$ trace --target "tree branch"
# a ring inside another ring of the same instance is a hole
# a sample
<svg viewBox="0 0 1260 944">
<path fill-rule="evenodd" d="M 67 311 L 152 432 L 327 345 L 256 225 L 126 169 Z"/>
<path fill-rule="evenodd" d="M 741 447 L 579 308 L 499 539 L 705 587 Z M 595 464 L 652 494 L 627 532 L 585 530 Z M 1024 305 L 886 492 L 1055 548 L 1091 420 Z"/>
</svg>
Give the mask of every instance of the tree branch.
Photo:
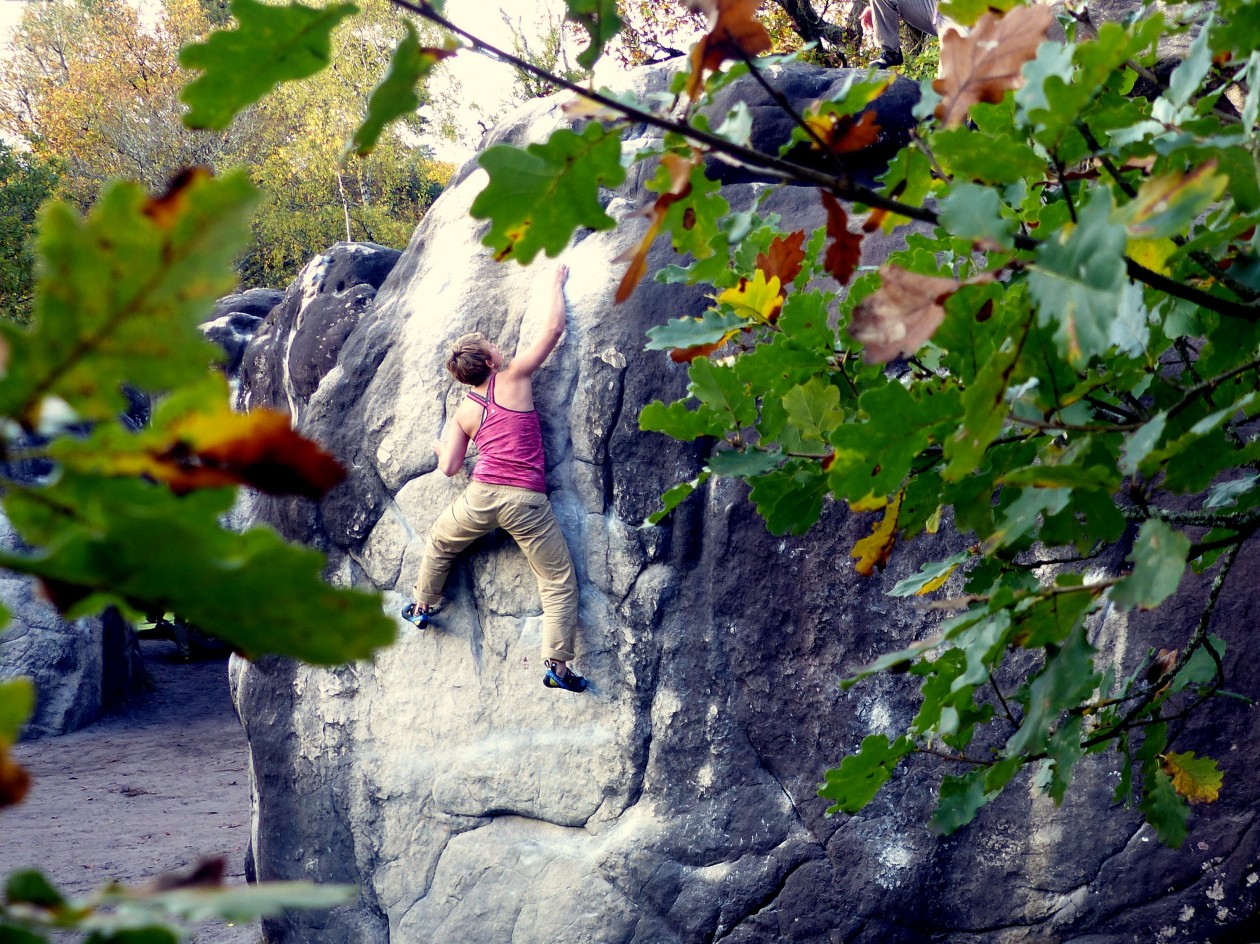
<svg viewBox="0 0 1260 944">
<path fill-rule="evenodd" d="M 936 226 L 941 224 L 934 211 L 904 203 L 852 182 L 846 174 L 832 175 L 733 143 L 719 136 L 626 104 L 594 90 L 580 86 L 496 47 L 455 25 L 424 0 L 389 0 L 393 5 L 407 10 L 464 39 L 474 50 L 552 82 L 558 87 L 595 102 L 628 119 L 677 134 L 753 168 L 758 168 L 784 180 L 820 187 L 841 198 Z M 1248 321 L 1260 321 L 1260 307 L 1220 297 L 1156 273 L 1126 256 L 1125 263 L 1129 277 L 1170 295 L 1223 315 Z M 1022 250 L 1036 250 L 1041 242 L 1017 233 L 1014 244 Z"/>
</svg>

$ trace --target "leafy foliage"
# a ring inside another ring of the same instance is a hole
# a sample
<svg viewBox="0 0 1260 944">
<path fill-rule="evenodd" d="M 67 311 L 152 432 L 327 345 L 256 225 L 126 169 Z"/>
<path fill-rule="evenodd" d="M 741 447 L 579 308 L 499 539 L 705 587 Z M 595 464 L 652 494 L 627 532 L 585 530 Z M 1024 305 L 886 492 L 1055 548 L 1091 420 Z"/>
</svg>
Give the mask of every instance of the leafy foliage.
<svg viewBox="0 0 1260 944">
<path fill-rule="evenodd" d="M 648 248 L 666 234 L 682 258 L 657 278 L 713 286 L 710 307 L 649 331 L 649 346 L 689 366 L 688 399 L 645 408 L 640 425 L 685 440 L 710 437 L 717 446 L 698 478 L 670 490 L 655 523 L 715 474 L 741 477 L 772 533 L 801 533 L 815 523 L 828 496 L 878 516 L 852 551 L 859 573 L 875 573 L 895 557 L 898 545 L 951 519 L 973 544 L 894 587 L 894 595 L 964 589 L 940 635 L 855 672 L 851 680 L 894 669 L 921 680 L 923 707 L 899 739 L 872 738 L 828 775 L 821 792 L 841 811 L 859 810 L 904 756 L 939 753 L 966 771 L 944 776 L 934 827 L 945 834 L 965 826 L 1023 770 L 1060 803 L 1083 756 L 1115 745 L 1127 784 L 1141 783 L 1143 811 L 1167 843 L 1180 843 L 1187 827 L 1185 796 L 1208 802 L 1221 788 L 1214 761 L 1168 750 L 1160 719 L 1198 706 L 1223 683 L 1221 650 L 1206 632 L 1235 552 L 1260 526 L 1254 469 L 1260 449 L 1246 431 L 1260 374 L 1260 280 L 1255 279 L 1257 86 L 1260 52 L 1228 26 L 1247 14 L 1240 3 L 1221 4 L 1163 90 L 1145 100 L 1129 94 L 1139 71 L 1147 78 L 1161 36 L 1196 26 L 1159 13 L 1061 44 L 1043 44 L 1053 19 L 1048 7 L 1018 4 L 954 6 L 972 30 L 946 36 L 939 77 L 923 82 L 917 143 L 893 159 L 879 191 L 793 163 L 794 146 L 840 154 L 869 145 L 875 128 L 864 108 L 884 90 L 880 83 L 848 82 L 834 99 L 792 116 L 797 128 L 778 154 L 759 154 L 689 118 L 729 76 L 753 69 L 769 43 L 752 2 L 696 3 L 709 20 L 675 86 L 684 118 L 592 94 L 602 125 L 583 134 L 602 143 L 646 114 L 670 130 L 660 148 L 632 160 L 659 159 L 644 237 L 629 254 L 619 301 L 644 277 Z M 1170 656 L 1122 679 L 1095 645 L 1101 608 L 1157 608 L 1179 589 L 1187 567 L 1216 572 L 1199 625 L 1175 631 Z M 709 194 L 702 168 L 714 153 L 820 189 L 821 228 L 791 231 L 755 210 L 739 219 Z M 497 151 L 475 213 L 491 220 L 492 244 L 504 258 L 532 226 L 514 192 L 519 158 Z M 865 233 L 911 220 L 927 223 L 874 274 L 854 279 Z M 1042 562 L 1095 561 L 1124 540 L 1130 522 L 1136 531 L 1126 570 L 1087 581 L 1068 566 L 1044 570 Z M 564 130 L 529 153 L 559 149 L 547 186 L 610 167 L 575 153 Z M 553 213 L 543 223 L 555 252 L 583 221 Z M 1031 669 L 1005 666 L 1011 648 L 1028 651 Z"/>
<path fill-rule="evenodd" d="M 32 245 L 36 229 L 36 215 L 41 205 L 51 196 L 59 175 L 53 165 L 35 156 L 18 152 L 0 140 L 0 318 L 23 322 L 29 320 L 33 289 L 34 255 Z"/>
<path fill-rule="evenodd" d="M 935 755 L 962 772 L 944 774 L 932 827 L 945 834 L 966 826 L 1022 772 L 1060 803 L 1083 756 L 1115 747 L 1121 772 L 1118 800 L 1137 803 L 1165 843 L 1185 841 L 1192 801 L 1209 802 L 1226 786 L 1213 759 L 1173 750 L 1167 722 L 1207 700 L 1224 685 L 1224 642 L 1208 634 L 1216 601 L 1239 549 L 1260 528 L 1259 447 L 1249 434 L 1260 376 L 1260 283 L 1255 236 L 1260 194 L 1255 162 L 1260 50 L 1247 3 L 1224 0 L 1205 23 L 1158 13 L 1056 45 L 1041 43 L 1051 19 L 1044 6 L 955 4 L 955 15 L 976 27 L 942 47 L 940 77 L 923 83 L 917 143 L 894 159 L 878 190 L 746 146 L 746 117 L 715 130 L 695 115 L 732 76 L 753 70 L 773 41 L 747 0 L 696 0 L 708 21 L 668 102 L 630 104 L 587 90 L 600 119 L 521 150 L 493 147 L 481 159 L 489 182 L 473 207 L 497 256 L 527 263 L 539 252 L 559 253 L 579 228 L 610 228 L 598 191 L 623 181 L 627 163 L 659 160 L 646 237 L 630 252 L 621 297 L 641 281 L 652 240 L 666 235 L 682 257 L 660 279 L 712 286 L 708 309 L 652 331 L 651 346 L 688 365 L 688 397 L 643 410 L 643 428 L 715 445 L 698 477 L 669 490 L 657 522 L 717 474 L 743 478 L 772 533 L 803 533 L 832 498 L 876 519 L 853 551 L 861 571 L 875 573 L 907 542 L 952 520 L 971 548 L 929 565 L 894 593 L 959 591 L 936 635 L 852 672 L 846 687 L 879 672 L 902 673 L 921 684 L 922 706 L 902 735 L 873 735 L 827 775 L 821 792 L 842 812 L 859 811 L 912 755 Z M 1197 626 L 1167 629 L 1172 645 L 1122 677 L 1095 644 L 1102 608 L 1158 607 L 1179 589 L 1187 566 L 1214 576 Z M 819 190 L 821 225 L 811 234 L 756 210 L 734 215 L 703 170 L 714 154 Z M 792 115 L 802 141 L 832 154 L 864 146 L 874 131 L 861 111 L 881 89 L 856 81 L 806 115 Z M 78 470 L 67 464 L 64 505 L 17 501 L 23 531 L 36 539 L 66 526 L 63 516 L 117 524 L 83 500 Z M 1130 95 L 1139 72 L 1148 78 L 1161 35 L 1199 28 L 1187 57 L 1148 99 Z M 451 36 L 435 46 L 486 51 L 565 88 L 573 85 L 453 27 L 433 2 L 407 6 Z M 921 222 L 878 273 L 858 274 L 856 263 L 867 232 Z M 614 33 L 612 3 L 567 0 L 568 15 L 589 34 L 588 66 Z M 95 553 L 70 551 L 47 578 L 65 602 L 103 591 L 78 571 Z M 622 157 L 621 137 L 643 120 L 668 130 L 660 147 Z M 1073 569 L 1118 548 L 1135 529 L 1128 569 L 1110 576 Z M 47 407 L 8 391 L 15 418 L 33 426 Z M 368 137 L 401 109 L 381 102 L 369 119 Z M 251 20 L 233 41 L 253 49 L 266 38 Z M 190 495 L 212 510 L 215 492 Z M 191 441 L 194 467 L 206 459 Z M 225 65 L 205 58 L 208 75 Z"/>
<path fill-rule="evenodd" d="M 0 321 L 0 498 L 23 547 L 0 551 L 0 566 L 38 579 L 45 596 L 69 619 L 114 604 L 135 615 L 172 610 L 251 657 L 273 652 L 329 665 L 367 656 L 393 638 L 394 627 L 372 594 L 335 589 L 323 580 L 324 556 L 286 543 L 270 529 L 230 532 L 222 524 L 240 482 L 273 493 L 321 497 L 345 476 L 338 461 L 291 429 L 288 417 L 264 412 L 241 417 L 229 411 L 227 381 L 209 368 L 219 352 L 203 340 L 197 324 L 234 282 L 230 261 L 245 239 L 248 214 L 258 195 L 242 173 L 215 180 L 206 171 L 189 171 L 157 198 L 126 181 L 110 186 L 85 218 L 66 203 L 50 203 L 41 216 L 35 305 L 29 328 Z M 110 885 L 85 902 L 72 901 L 36 871 L 9 875 L 0 909 L 0 939 L 43 942 L 55 931 L 80 930 L 91 940 L 177 941 L 171 921 L 198 921 L 210 916 L 250 919 L 291 907 L 332 907 L 355 893 L 353 888 L 285 884 L 223 889 L 221 861 L 213 874 L 133 890 Z M 21 802 L 31 780 L 9 752 L 34 705 L 34 691 L 26 679 L 0 683 L 0 807 Z M 162 396 L 148 428 L 137 431 L 119 415 L 126 405 L 125 388 Z"/>
<path fill-rule="evenodd" d="M 226 887 L 221 882 L 226 863 L 220 858 L 203 862 L 187 874 L 165 874 L 143 887 L 126 887 L 114 883 L 83 899 L 74 899 L 62 892 L 46 876 L 35 870 L 18 871 L 8 875 L 0 903 L 0 940 L 17 944 L 37 944 L 51 940 L 63 940 L 66 929 L 81 929 L 94 944 L 175 944 L 182 939 L 181 924 L 215 918 L 244 922 L 278 914 L 288 908 L 331 908 L 353 899 L 356 892 L 353 886 L 319 885 L 303 882 L 273 882 L 244 887 Z"/>
</svg>

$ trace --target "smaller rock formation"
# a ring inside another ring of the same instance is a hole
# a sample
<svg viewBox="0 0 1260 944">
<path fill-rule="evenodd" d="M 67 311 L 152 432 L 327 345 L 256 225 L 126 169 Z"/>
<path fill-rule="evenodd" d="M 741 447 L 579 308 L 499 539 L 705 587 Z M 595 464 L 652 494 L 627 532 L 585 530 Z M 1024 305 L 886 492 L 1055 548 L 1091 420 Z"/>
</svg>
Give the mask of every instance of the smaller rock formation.
<svg viewBox="0 0 1260 944">
<path fill-rule="evenodd" d="M 112 609 L 99 616 L 66 623 L 53 606 L 41 597 L 36 580 L 0 569 L 0 600 L 11 615 L 9 623 L 0 633 L 0 681 L 22 676 L 31 677 L 36 689 L 36 709 L 22 736 L 27 739 L 67 733 L 90 724 L 103 710 L 125 698 L 139 687 L 143 678 L 138 641 L 130 626 Z M 0 514 L 0 546 L 11 550 L 22 546 L 5 517 Z"/>
<path fill-rule="evenodd" d="M 324 376 L 334 367 L 343 343 L 374 303 L 377 291 L 401 256 L 401 251 L 371 243 L 340 242 L 309 262 L 279 301 L 273 305 L 236 362 L 241 378 L 236 407 L 243 411 L 261 403 L 288 410 L 297 423 L 304 407 Z M 230 296 L 219 303 L 221 307 L 241 296 Z"/>
</svg>

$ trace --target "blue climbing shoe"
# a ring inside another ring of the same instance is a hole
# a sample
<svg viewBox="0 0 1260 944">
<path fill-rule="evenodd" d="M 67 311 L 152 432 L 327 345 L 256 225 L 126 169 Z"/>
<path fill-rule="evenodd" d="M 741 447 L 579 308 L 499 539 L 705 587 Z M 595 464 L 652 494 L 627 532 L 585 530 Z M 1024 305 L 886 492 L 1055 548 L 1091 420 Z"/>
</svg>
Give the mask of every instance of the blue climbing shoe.
<svg viewBox="0 0 1260 944">
<path fill-rule="evenodd" d="M 401 614 L 404 619 L 421 629 L 427 628 L 431 621 L 432 611 L 432 607 L 422 607 L 418 604 L 413 602 L 404 607 Z"/>
<path fill-rule="evenodd" d="M 565 674 L 561 676 L 557 674 L 554 661 L 546 660 L 547 671 L 542 682 L 546 688 L 561 689 L 576 693 L 584 692 L 587 688 L 587 680 L 566 667 Z"/>
</svg>

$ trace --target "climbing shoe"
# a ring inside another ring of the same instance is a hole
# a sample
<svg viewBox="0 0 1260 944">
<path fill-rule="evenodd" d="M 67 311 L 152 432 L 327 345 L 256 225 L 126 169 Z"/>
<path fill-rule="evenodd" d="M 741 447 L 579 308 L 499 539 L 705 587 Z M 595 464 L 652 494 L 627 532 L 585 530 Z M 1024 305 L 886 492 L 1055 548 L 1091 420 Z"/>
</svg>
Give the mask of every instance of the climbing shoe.
<svg viewBox="0 0 1260 944">
<path fill-rule="evenodd" d="M 423 607 L 418 604 L 413 602 L 404 607 L 401 614 L 404 619 L 421 629 L 427 628 L 430 624 L 433 611 L 431 607 Z"/>
<path fill-rule="evenodd" d="M 901 50 L 888 47 L 882 47 L 880 55 L 869 63 L 870 67 L 878 69 L 885 69 L 903 64 L 903 56 Z"/>
<path fill-rule="evenodd" d="M 587 687 L 587 680 L 566 668 L 564 676 L 557 675 L 554 661 L 546 660 L 547 672 L 544 677 L 543 683 L 545 687 L 564 690 L 576 693 L 584 692 Z"/>
</svg>

